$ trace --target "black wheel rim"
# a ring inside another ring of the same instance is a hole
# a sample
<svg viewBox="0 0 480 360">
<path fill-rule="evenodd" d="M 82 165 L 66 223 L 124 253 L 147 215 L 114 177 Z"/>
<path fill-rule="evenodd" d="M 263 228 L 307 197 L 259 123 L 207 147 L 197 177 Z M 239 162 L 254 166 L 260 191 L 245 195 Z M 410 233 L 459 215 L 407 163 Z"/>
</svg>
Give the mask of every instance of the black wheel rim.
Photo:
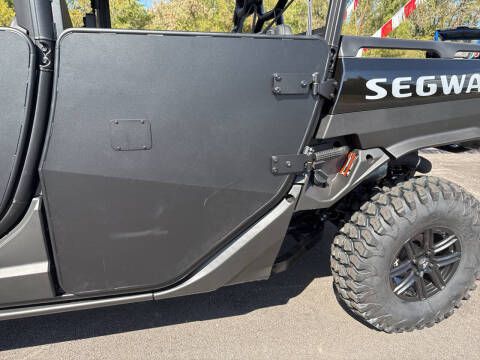
<svg viewBox="0 0 480 360">
<path fill-rule="evenodd" d="M 439 228 L 430 228 L 407 241 L 395 257 L 390 269 L 390 283 L 392 291 L 400 298 L 407 301 L 421 301 L 431 297 L 444 289 L 455 273 L 457 269 L 462 256 L 460 242 L 459 238 L 450 230 Z"/>
</svg>

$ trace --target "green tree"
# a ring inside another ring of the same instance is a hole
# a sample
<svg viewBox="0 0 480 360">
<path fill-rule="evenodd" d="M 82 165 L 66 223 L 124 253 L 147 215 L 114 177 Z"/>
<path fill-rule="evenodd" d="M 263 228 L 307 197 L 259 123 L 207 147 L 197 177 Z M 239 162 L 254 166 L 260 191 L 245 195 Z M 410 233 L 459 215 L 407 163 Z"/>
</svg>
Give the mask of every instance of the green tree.
<svg viewBox="0 0 480 360">
<path fill-rule="evenodd" d="M 110 0 L 110 9 L 112 25 L 113 28 L 132 29 L 143 29 L 150 23 L 151 15 L 149 11 L 137 0 Z M 74 27 L 83 27 L 83 18 L 85 14 L 91 12 L 91 4 L 90 0 L 68 0 L 69 11 L 72 21 Z"/>
<path fill-rule="evenodd" d="M 454 1 L 448 0 L 425 0 L 412 15 L 408 22 L 409 27 L 413 38 L 420 39 L 432 39 L 436 29 L 455 28 L 459 26 L 464 26 L 477 27 L 480 22 L 480 0 L 458 0 Z"/>
<path fill-rule="evenodd" d="M 152 12 L 153 16 L 151 24 L 148 28 L 162 30 L 201 31 L 222 32 L 230 32 L 233 26 L 232 21 L 235 4 L 235 0 L 160 0 L 153 7 Z M 294 33 L 306 32 L 308 10 L 306 0 L 295 0 L 285 13 L 285 22 L 292 27 Z M 328 0 L 313 0 L 313 25 L 315 29 L 324 26 L 328 5 Z M 266 10 L 270 10 L 276 4 L 277 0 L 264 0 L 264 6 Z M 245 23 L 245 30 L 248 31 L 251 27 L 252 16 Z"/>
<path fill-rule="evenodd" d="M 436 29 L 443 28 L 451 28 L 463 25 L 476 27 L 480 21 L 480 0 L 424 0 L 406 21 L 391 34 L 391 37 L 423 39 L 432 39 Z M 346 34 L 370 36 L 377 30 L 403 6 L 407 3 L 407 0 L 360 0 L 358 9 L 351 17 L 350 21 L 345 24 L 343 30 Z"/>
<path fill-rule="evenodd" d="M 361 35 L 371 35 L 376 31 L 374 22 L 372 20 L 376 2 L 375 0 L 360 0 L 358 7 L 350 16 L 344 24 L 342 30 L 343 34 L 356 36 Z"/>
<path fill-rule="evenodd" d="M 73 27 L 83 27 L 83 18 L 85 14 L 91 12 L 91 4 L 90 0 L 67 0 L 69 11 L 70 16 L 72 21 Z"/>
<path fill-rule="evenodd" d="M 442 28 L 452 28 L 463 25 L 476 27 L 480 21 L 480 0 L 424 0 L 407 20 L 388 36 L 394 38 L 421 39 L 432 40 L 435 30 Z M 375 32 L 403 6 L 408 0 L 360 0 L 359 6 L 356 12 L 352 15 L 350 20 L 344 25 L 343 34 L 371 36 Z M 389 50 L 369 50 L 367 56 L 412 57 L 423 57 L 424 53 L 419 51 Z"/>
<path fill-rule="evenodd" d="M 13 6 L 13 0 L 0 0 L 0 26 L 10 26 L 11 23 L 15 15 L 14 9 Z"/>
<path fill-rule="evenodd" d="M 110 8 L 113 28 L 132 29 L 145 29 L 151 20 L 151 15 L 143 5 L 137 0 L 110 0 Z"/>
<path fill-rule="evenodd" d="M 149 28 L 161 30 L 194 31 L 227 32 L 231 30 L 232 24 L 233 10 L 235 6 L 235 0 L 160 0 L 152 7 L 152 20 Z"/>
</svg>

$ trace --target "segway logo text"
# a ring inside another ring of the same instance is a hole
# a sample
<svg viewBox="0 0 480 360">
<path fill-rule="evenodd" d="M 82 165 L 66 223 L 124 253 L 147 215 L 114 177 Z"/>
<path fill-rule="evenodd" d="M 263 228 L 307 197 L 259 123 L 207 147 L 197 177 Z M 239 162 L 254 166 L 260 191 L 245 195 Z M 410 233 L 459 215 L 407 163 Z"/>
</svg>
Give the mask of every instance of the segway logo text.
<svg viewBox="0 0 480 360">
<path fill-rule="evenodd" d="M 411 77 L 399 77 L 394 79 L 391 83 L 391 95 L 396 98 L 407 98 L 416 95 L 422 97 L 426 97 L 435 95 L 440 92 L 446 95 L 457 95 L 463 93 L 480 92 L 480 74 L 467 75 L 462 75 L 421 76 L 415 80 Z M 379 100 L 389 96 L 388 91 L 386 87 L 389 83 L 387 78 L 376 78 L 367 81 L 366 86 L 373 94 L 366 95 L 366 100 Z"/>
</svg>

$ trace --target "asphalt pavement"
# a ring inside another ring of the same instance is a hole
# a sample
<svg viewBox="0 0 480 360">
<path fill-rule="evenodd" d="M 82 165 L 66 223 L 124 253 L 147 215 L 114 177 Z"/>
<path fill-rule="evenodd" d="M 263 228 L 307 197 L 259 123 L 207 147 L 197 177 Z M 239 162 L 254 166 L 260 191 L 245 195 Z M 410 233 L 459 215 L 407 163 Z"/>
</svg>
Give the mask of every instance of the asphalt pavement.
<svg viewBox="0 0 480 360">
<path fill-rule="evenodd" d="M 329 244 L 328 239 L 317 246 L 290 270 L 267 281 L 224 288 L 212 293 L 156 302 L 142 303 L 39 317 L 0 322 L 0 359 L 237 359 L 480 359 L 480 291 L 476 292 L 454 315 L 440 324 L 425 330 L 393 335 L 383 333 L 369 327 L 349 315 L 338 302 L 334 294 L 329 266 Z M 434 175 L 443 176 L 459 183 L 480 198 L 480 154 L 427 154 L 434 164 Z"/>
</svg>

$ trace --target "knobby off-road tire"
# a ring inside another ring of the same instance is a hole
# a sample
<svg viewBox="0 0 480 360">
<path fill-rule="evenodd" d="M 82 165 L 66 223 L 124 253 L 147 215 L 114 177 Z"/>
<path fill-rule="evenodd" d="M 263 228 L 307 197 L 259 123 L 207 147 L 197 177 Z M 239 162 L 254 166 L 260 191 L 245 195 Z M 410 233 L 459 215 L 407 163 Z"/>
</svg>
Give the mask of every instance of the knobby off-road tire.
<svg viewBox="0 0 480 360">
<path fill-rule="evenodd" d="M 339 298 L 356 314 L 378 329 L 388 332 L 401 332 L 430 327 L 448 317 L 469 297 L 469 292 L 475 288 L 475 281 L 480 278 L 480 202 L 457 185 L 440 178 L 430 177 L 418 177 L 391 187 L 384 187 L 360 208 L 342 228 L 334 240 L 332 247 L 331 264 L 335 287 Z M 392 263 L 414 237 L 431 228 L 449 229 L 457 238 L 456 249 L 460 249 L 461 256 L 453 273 L 442 289 L 438 286 L 437 293 L 428 297 L 419 296 L 420 300 L 408 301 L 395 294 L 392 284 Z"/>
</svg>

